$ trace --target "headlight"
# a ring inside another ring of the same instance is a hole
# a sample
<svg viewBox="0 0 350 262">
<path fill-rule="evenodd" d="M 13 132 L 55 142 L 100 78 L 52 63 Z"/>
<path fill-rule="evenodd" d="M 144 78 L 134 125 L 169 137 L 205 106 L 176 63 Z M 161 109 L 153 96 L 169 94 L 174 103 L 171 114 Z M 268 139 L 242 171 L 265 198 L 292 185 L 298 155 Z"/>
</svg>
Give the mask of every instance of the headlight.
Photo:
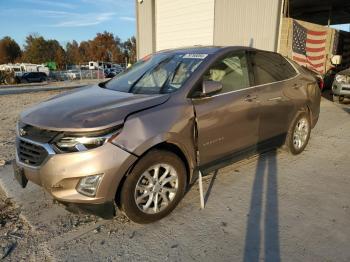
<svg viewBox="0 0 350 262">
<path fill-rule="evenodd" d="M 346 83 L 347 77 L 344 75 L 336 75 L 336 77 L 335 78 L 338 83 Z"/>
<path fill-rule="evenodd" d="M 83 134 L 65 133 L 55 139 L 52 143 L 53 147 L 57 153 L 62 153 L 75 152 L 84 151 L 96 148 L 115 138 L 119 134 L 121 129 L 108 130 L 96 133 L 85 133 Z"/>
<path fill-rule="evenodd" d="M 102 145 L 106 142 L 108 138 L 106 137 L 63 137 L 55 143 L 56 147 L 64 151 L 84 151 L 88 149 L 92 149 L 98 147 Z"/>
</svg>

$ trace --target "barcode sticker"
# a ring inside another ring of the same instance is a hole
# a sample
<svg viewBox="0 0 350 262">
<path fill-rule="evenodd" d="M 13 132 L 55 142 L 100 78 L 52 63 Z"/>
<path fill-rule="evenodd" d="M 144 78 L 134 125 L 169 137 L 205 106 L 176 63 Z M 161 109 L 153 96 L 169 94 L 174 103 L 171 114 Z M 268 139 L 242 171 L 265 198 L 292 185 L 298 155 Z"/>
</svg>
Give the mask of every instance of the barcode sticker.
<svg viewBox="0 0 350 262">
<path fill-rule="evenodd" d="M 182 57 L 184 58 L 197 59 L 204 59 L 209 55 L 207 54 L 186 54 Z"/>
</svg>

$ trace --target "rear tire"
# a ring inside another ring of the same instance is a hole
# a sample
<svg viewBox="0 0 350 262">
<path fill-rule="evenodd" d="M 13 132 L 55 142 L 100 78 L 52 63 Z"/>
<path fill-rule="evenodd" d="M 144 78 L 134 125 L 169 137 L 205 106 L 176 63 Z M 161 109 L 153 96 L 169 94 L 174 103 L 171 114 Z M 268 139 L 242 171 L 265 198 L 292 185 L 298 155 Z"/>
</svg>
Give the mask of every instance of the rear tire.
<svg viewBox="0 0 350 262">
<path fill-rule="evenodd" d="M 310 117 L 308 113 L 304 111 L 300 111 L 295 118 L 292 123 L 287 134 L 286 141 L 286 145 L 291 153 L 295 155 L 300 153 L 304 150 L 308 143 L 310 137 L 311 131 L 311 124 Z"/>
<path fill-rule="evenodd" d="M 333 102 L 338 103 L 342 103 L 344 100 L 344 96 L 333 95 Z"/>
<path fill-rule="evenodd" d="M 120 196 L 120 205 L 122 210 L 129 219 L 137 223 L 145 224 L 159 220 L 166 216 L 175 208 L 182 198 L 185 192 L 187 178 L 185 166 L 181 159 L 175 154 L 168 151 L 158 150 L 151 150 L 139 160 L 131 172 L 127 176 L 122 188 Z"/>
</svg>

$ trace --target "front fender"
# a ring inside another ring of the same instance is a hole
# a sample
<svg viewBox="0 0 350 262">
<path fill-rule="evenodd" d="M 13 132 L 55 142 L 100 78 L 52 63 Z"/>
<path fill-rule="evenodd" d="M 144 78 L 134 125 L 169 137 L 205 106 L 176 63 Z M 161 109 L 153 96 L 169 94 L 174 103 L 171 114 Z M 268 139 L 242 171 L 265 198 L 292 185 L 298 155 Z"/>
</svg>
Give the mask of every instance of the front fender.
<svg viewBox="0 0 350 262">
<path fill-rule="evenodd" d="M 194 127 L 194 115 L 192 103 L 185 101 L 181 103 L 174 103 L 168 104 L 169 102 L 159 106 L 130 115 L 125 122 L 121 133 L 113 141 L 114 144 L 137 156 L 141 156 L 150 149 L 164 142 L 174 145 L 180 149 L 185 156 L 191 170 L 195 165 Z"/>
</svg>

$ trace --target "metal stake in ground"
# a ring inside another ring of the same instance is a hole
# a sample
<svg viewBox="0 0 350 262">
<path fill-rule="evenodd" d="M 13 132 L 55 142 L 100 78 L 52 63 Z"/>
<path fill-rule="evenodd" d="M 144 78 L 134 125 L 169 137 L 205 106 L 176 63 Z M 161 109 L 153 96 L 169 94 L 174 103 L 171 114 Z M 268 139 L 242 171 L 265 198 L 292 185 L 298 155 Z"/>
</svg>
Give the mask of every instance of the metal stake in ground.
<svg viewBox="0 0 350 262">
<path fill-rule="evenodd" d="M 202 173 L 199 169 L 198 173 L 199 172 L 198 182 L 199 186 L 200 200 L 201 209 L 204 209 L 205 205 L 204 207 L 204 199 L 203 188 L 202 177 Z"/>
</svg>

